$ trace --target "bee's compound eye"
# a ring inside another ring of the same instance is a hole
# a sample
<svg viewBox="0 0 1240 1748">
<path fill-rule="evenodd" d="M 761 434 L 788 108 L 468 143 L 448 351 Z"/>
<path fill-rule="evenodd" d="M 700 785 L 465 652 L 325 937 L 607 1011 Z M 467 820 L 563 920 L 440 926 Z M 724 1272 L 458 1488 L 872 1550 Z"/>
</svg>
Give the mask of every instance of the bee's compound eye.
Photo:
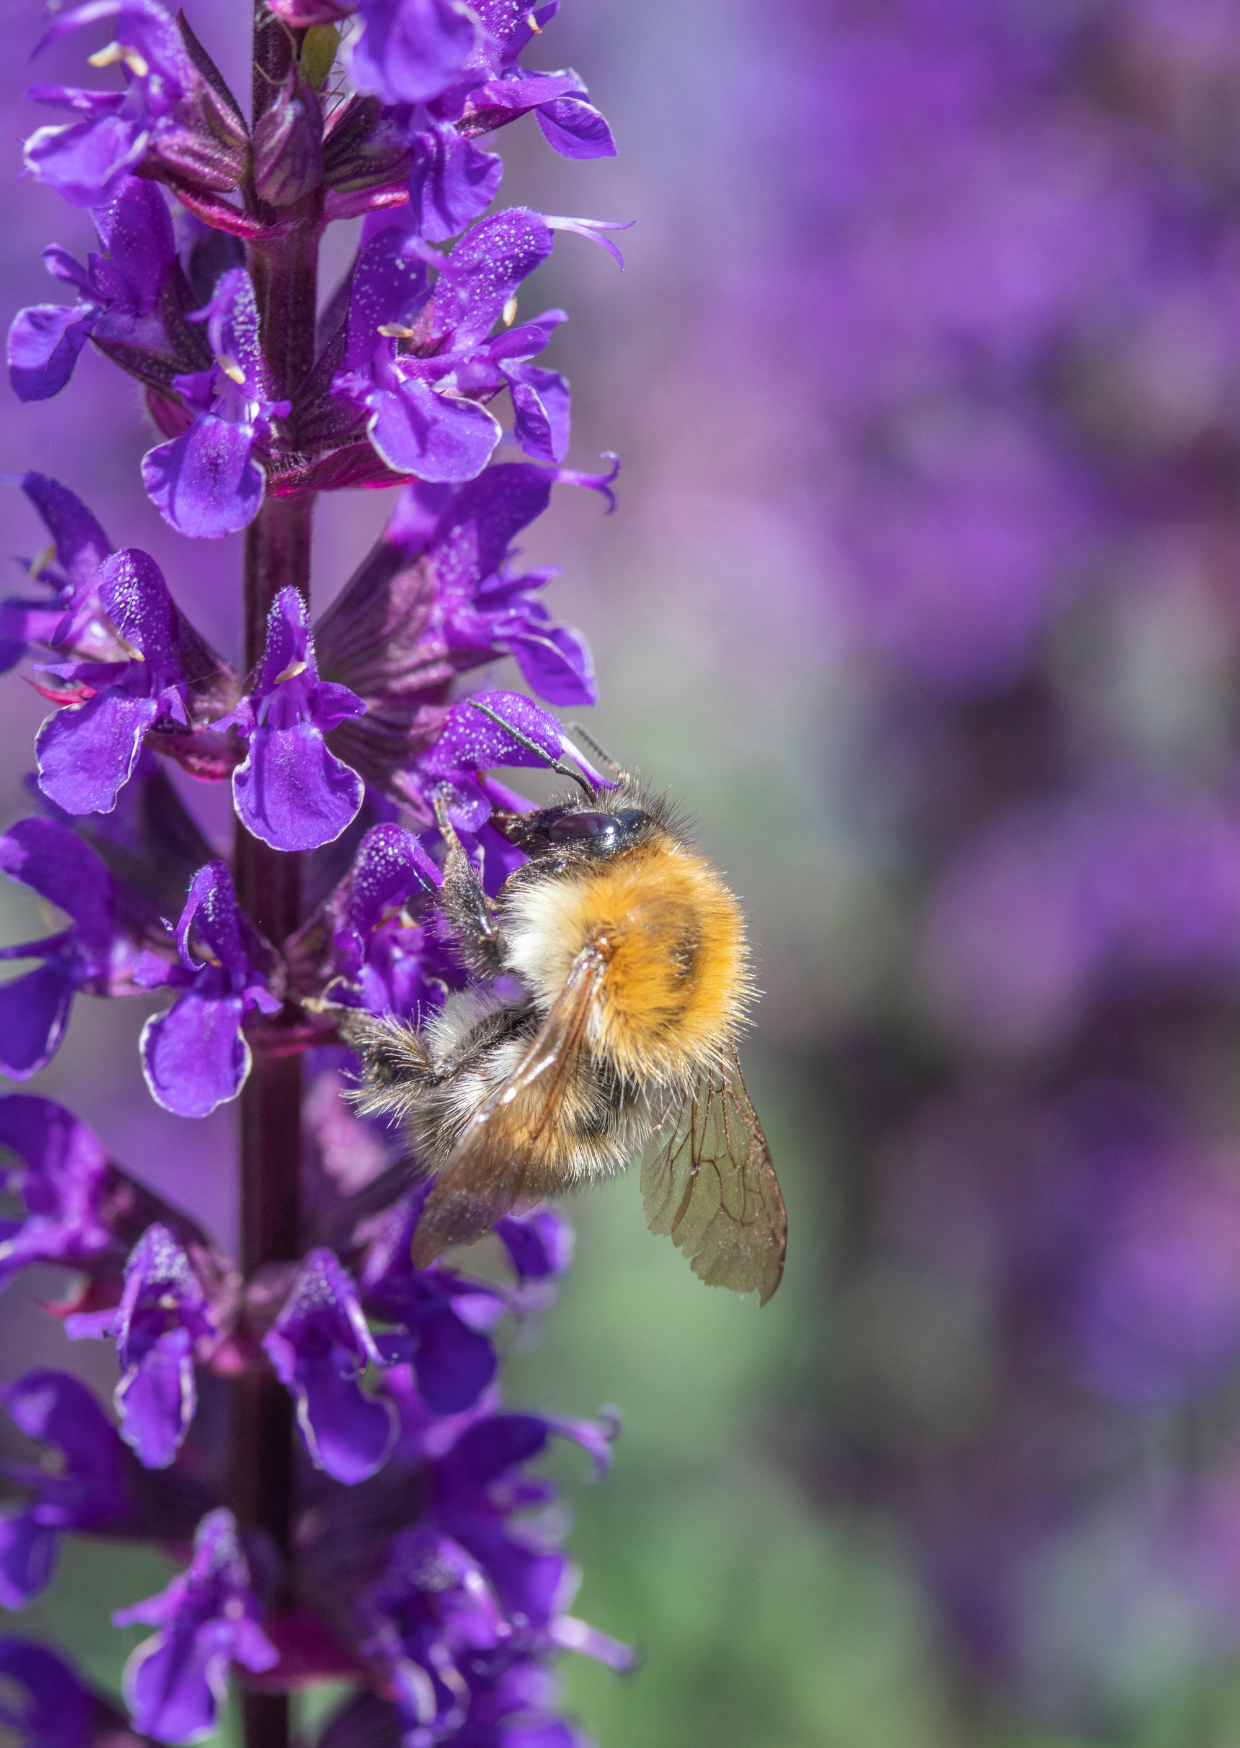
<svg viewBox="0 0 1240 1748">
<path fill-rule="evenodd" d="M 614 816 L 621 836 L 627 838 L 635 837 L 650 821 L 650 816 L 640 809 L 626 809 Z"/>
<path fill-rule="evenodd" d="M 618 833 L 618 816 L 601 812 L 582 811 L 563 814 L 551 822 L 547 832 L 551 842 L 559 844 L 578 843 L 584 847 L 607 851 L 614 846 Z"/>
</svg>

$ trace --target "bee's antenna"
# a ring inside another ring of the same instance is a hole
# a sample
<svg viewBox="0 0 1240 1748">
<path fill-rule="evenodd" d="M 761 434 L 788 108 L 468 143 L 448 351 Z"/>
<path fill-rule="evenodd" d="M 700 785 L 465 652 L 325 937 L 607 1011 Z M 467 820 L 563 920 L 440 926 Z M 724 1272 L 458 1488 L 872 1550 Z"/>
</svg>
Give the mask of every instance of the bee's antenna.
<svg viewBox="0 0 1240 1748">
<path fill-rule="evenodd" d="M 580 723 L 572 722 L 567 725 L 575 738 L 581 740 L 607 770 L 620 780 L 629 775 L 621 766 L 588 732 Z"/>
<path fill-rule="evenodd" d="M 468 699 L 469 704 L 504 730 L 520 745 L 528 751 L 533 753 L 551 770 L 577 784 L 592 801 L 595 797 L 595 787 L 585 778 L 562 762 L 551 757 L 529 737 L 516 728 L 488 706 L 475 699 Z"/>
</svg>

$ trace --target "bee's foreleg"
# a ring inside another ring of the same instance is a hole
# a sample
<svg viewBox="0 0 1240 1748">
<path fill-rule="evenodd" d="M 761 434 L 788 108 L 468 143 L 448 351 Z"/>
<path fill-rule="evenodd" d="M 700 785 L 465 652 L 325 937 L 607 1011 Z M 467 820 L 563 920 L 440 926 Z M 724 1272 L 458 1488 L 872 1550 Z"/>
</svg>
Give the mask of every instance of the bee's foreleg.
<svg viewBox="0 0 1240 1748">
<path fill-rule="evenodd" d="M 447 813 L 444 797 L 435 798 L 436 819 L 447 846 L 443 883 L 440 894 L 440 908 L 449 925 L 454 942 L 470 971 L 482 976 L 493 976 L 502 968 L 502 943 L 495 920 L 494 907 L 479 882 Z"/>
</svg>

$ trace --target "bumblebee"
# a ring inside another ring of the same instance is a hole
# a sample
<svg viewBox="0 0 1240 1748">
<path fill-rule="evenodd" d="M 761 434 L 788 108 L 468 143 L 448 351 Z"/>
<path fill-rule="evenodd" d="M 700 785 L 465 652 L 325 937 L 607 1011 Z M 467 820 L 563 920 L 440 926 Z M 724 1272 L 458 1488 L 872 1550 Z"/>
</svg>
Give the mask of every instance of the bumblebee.
<svg viewBox="0 0 1240 1748">
<path fill-rule="evenodd" d="M 714 870 L 693 850 L 669 804 L 620 771 L 616 788 L 596 788 L 566 766 L 552 765 L 585 793 L 529 813 L 496 812 L 490 822 L 528 857 L 492 901 L 486 897 L 440 801 L 436 813 L 448 847 L 440 902 L 456 946 L 477 982 L 452 995 L 420 1031 L 393 1020 L 354 1015 L 341 1032 L 362 1058 L 366 1078 L 354 1098 L 362 1112 L 401 1118 L 422 1163 L 436 1178 L 414 1236 L 413 1261 L 425 1268 L 450 1244 L 474 1242 L 508 1210 L 611 1174 L 642 1153 L 641 1188 L 650 1230 L 672 1238 L 704 1281 L 769 1300 L 780 1282 L 786 1243 L 786 1214 L 766 1140 L 742 1080 L 735 1039 L 754 995 L 739 904 Z"/>
</svg>

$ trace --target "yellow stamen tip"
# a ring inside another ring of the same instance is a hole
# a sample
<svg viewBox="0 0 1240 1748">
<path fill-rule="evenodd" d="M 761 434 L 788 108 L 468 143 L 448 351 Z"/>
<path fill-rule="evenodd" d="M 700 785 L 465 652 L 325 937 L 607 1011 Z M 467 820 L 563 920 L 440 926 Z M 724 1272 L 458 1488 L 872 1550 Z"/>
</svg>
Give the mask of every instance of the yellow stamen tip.
<svg viewBox="0 0 1240 1748">
<path fill-rule="evenodd" d="M 291 662 L 276 678 L 275 684 L 280 684 L 299 675 L 307 669 L 308 663 L 304 660 Z"/>
<path fill-rule="evenodd" d="M 116 640 L 119 646 L 130 659 L 144 662 L 145 658 L 143 652 L 122 634 L 116 633 Z"/>
<path fill-rule="evenodd" d="M 137 49 L 115 41 L 88 57 L 88 64 L 97 69 L 101 69 L 119 63 L 126 65 L 136 77 L 145 77 L 149 71 L 148 63 Z"/>
<path fill-rule="evenodd" d="M 395 323 L 386 323 L 379 326 L 377 331 L 382 337 L 412 338 L 413 330 L 406 326 Z"/>
<path fill-rule="evenodd" d="M 513 323 L 517 315 L 518 303 L 517 295 L 514 293 L 505 304 L 502 311 L 502 319 L 505 326 L 510 327 Z"/>
<path fill-rule="evenodd" d="M 37 580 L 44 571 L 50 566 L 57 556 L 57 550 L 55 542 L 51 542 L 46 548 L 30 561 L 28 573 L 32 579 Z"/>
<path fill-rule="evenodd" d="M 228 378 L 238 385 L 245 385 L 245 374 L 235 359 L 228 355 L 221 355 L 217 358 L 217 362 Z"/>
</svg>

